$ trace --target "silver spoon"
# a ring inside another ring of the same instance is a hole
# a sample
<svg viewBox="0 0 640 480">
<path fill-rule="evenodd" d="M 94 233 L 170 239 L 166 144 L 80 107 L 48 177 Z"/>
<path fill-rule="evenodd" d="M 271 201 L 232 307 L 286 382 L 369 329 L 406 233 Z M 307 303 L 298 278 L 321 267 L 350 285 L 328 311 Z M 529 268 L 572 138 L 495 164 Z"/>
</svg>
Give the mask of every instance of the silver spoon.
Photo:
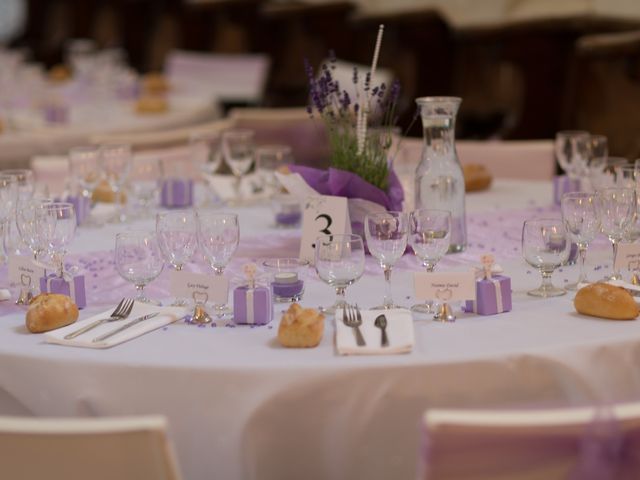
<svg viewBox="0 0 640 480">
<path fill-rule="evenodd" d="M 375 320 L 374 324 L 376 327 L 381 329 L 381 347 L 388 347 L 389 343 L 386 331 L 387 321 L 386 316 L 383 314 L 378 316 Z"/>
</svg>

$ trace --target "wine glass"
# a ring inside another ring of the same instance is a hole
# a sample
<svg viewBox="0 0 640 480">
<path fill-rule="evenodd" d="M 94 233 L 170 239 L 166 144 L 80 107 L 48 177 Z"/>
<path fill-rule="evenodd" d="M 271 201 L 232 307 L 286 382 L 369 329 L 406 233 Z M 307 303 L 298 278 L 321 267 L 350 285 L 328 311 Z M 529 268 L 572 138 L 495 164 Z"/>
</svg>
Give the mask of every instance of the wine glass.
<svg viewBox="0 0 640 480">
<path fill-rule="evenodd" d="M 242 178 L 250 169 L 254 160 L 254 132 L 251 130 L 237 129 L 239 130 L 229 130 L 224 132 L 222 138 L 222 148 L 224 159 L 235 177 L 235 181 L 234 185 L 235 191 L 235 199 L 236 203 L 242 203 L 242 195 L 241 188 Z"/>
<path fill-rule="evenodd" d="M 607 157 L 604 161 L 600 161 L 599 164 L 595 164 L 590 168 L 589 177 L 593 191 L 597 191 L 606 188 L 611 188 L 616 186 L 616 169 L 628 164 L 628 160 L 623 157 Z"/>
<path fill-rule="evenodd" d="M 117 202 L 118 208 L 114 221 L 119 222 L 123 222 L 127 220 L 123 206 L 123 188 L 127 180 L 131 166 L 132 155 L 130 146 L 125 144 L 114 144 L 112 145 L 104 145 L 100 148 L 101 168 L 108 183 L 114 194 L 115 201 Z"/>
<path fill-rule="evenodd" d="M 133 283 L 137 291 L 135 301 L 140 302 L 161 305 L 158 301 L 151 300 L 145 296 L 144 287 L 159 276 L 163 269 L 164 263 L 155 232 L 151 231 L 131 231 L 123 233 L 116 234 L 115 257 L 115 266 L 119 275 L 127 281 Z"/>
<path fill-rule="evenodd" d="M 199 210 L 196 214 L 197 222 L 197 238 L 199 246 L 215 275 L 223 275 L 225 268 L 235 252 L 239 242 L 239 231 L 238 216 L 235 214 Z M 213 305 L 219 317 L 231 312 L 226 304 Z"/>
<path fill-rule="evenodd" d="M 574 192 L 564 194 L 561 200 L 561 210 L 565 228 L 572 242 L 576 243 L 578 248 L 580 267 L 578 279 L 575 283 L 565 286 L 566 289 L 572 290 L 576 290 L 580 288 L 582 284 L 589 283 L 585 271 L 585 262 L 588 245 L 596 236 L 600 229 L 600 221 L 597 208 L 597 194 L 584 192 Z"/>
<path fill-rule="evenodd" d="M 589 133 L 585 131 L 578 131 L 568 130 L 557 132 L 555 140 L 555 152 L 558 162 L 570 179 L 578 179 L 586 172 L 590 149 L 590 141 L 591 137 Z"/>
<path fill-rule="evenodd" d="M 8 169 L 0 171 L 1 175 L 6 175 L 13 176 L 16 180 L 17 196 L 20 198 L 28 198 L 33 195 L 35 188 L 34 174 L 32 170 L 26 169 Z"/>
<path fill-rule="evenodd" d="M 617 255 L 618 243 L 624 238 L 625 232 L 634 219 L 637 214 L 637 201 L 635 189 L 627 188 L 606 188 L 598 191 L 599 196 L 597 204 L 601 225 L 601 230 L 609 239 L 612 245 L 613 255 L 612 275 L 606 279 L 611 280 L 619 280 L 622 278 L 620 272 L 616 270 L 615 263 Z"/>
<path fill-rule="evenodd" d="M 410 226 L 409 242 L 415 254 L 421 261 L 427 272 L 433 272 L 436 265 L 447 252 L 450 244 L 451 224 L 451 216 L 450 211 L 425 209 L 412 211 L 409 218 Z M 433 304 L 429 301 L 424 303 L 413 305 L 411 310 L 421 313 L 431 313 Z"/>
<path fill-rule="evenodd" d="M 42 203 L 36 214 L 36 227 L 43 247 L 50 256 L 53 262 L 57 266 L 59 276 L 62 277 L 64 270 L 64 256 L 66 255 L 67 249 L 74 237 L 77 225 L 76 214 L 75 209 L 73 204 L 65 202 Z"/>
<path fill-rule="evenodd" d="M 280 185 L 274 173 L 282 166 L 294 163 L 291 146 L 283 145 L 266 145 L 256 148 L 256 170 L 263 188 L 267 190 L 267 193 L 274 193 L 278 191 Z"/>
<path fill-rule="evenodd" d="M 598 188 L 594 185 L 593 179 L 601 174 L 604 170 L 606 166 L 608 157 L 608 140 L 606 136 L 600 135 L 591 135 L 589 145 L 589 155 L 587 163 L 587 170 L 588 180 L 592 190 L 594 191 Z"/>
<path fill-rule="evenodd" d="M 382 305 L 373 309 L 383 309 L 400 308 L 393 303 L 391 289 L 391 276 L 393 265 L 404 253 L 407 245 L 409 228 L 407 215 L 403 212 L 379 212 L 381 213 L 370 214 L 365 217 L 365 235 L 368 248 L 372 255 L 377 258 L 384 272 L 386 287 L 386 291 Z"/>
<path fill-rule="evenodd" d="M 130 172 L 128 177 L 129 191 L 135 201 L 134 207 L 138 214 L 143 217 L 148 216 L 153 208 L 158 202 L 159 189 L 161 171 L 160 164 L 160 160 L 155 156 L 141 155 L 135 157 L 131 162 Z"/>
<path fill-rule="evenodd" d="M 4 175 L 0 173 L 0 222 L 2 245 L 2 259 L 0 263 L 5 263 L 7 256 L 4 247 L 4 240 L 9 222 L 11 216 L 16 204 L 17 192 L 17 181 L 15 177 L 10 175 Z"/>
<path fill-rule="evenodd" d="M 90 200 L 93 192 L 100 180 L 100 149 L 96 146 L 81 146 L 70 149 L 68 158 L 71 176 L 75 184 L 80 187 L 82 196 Z"/>
<path fill-rule="evenodd" d="M 350 234 L 346 235 L 328 235 L 317 237 L 315 244 L 315 268 L 320 278 L 336 290 L 336 302 L 330 307 L 322 310 L 329 314 L 333 314 L 347 306 L 345 295 L 346 288 L 357 281 L 363 275 L 365 259 L 363 239 L 358 235 Z"/>
<path fill-rule="evenodd" d="M 189 261 L 193 255 L 197 246 L 196 219 L 194 210 L 178 210 L 160 213 L 156 215 L 156 231 L 160 248 L 166 262 L 170 264 L 176 271 L 181 271 L 185 263 Z M 175 306 L 182 306 L 186 304 L 185 299 L 176 299 L 173 304 Z"/>
<path fill-rule="evenodd" d="M 570 252 L 570 245 L 563 222 L 559 219 L 533 219 L 524 222 L 522 234 L 522 245 L 523 255 L 526 261 L 541 272 L 542 278 L 541 287 L 527 292 L 530 295 L 540 297 L 554 297 L 566 294 L 566 290 L 553 286 L 551 279 L 554 270 L 566 262 Z"/>
<path fill-rule="evenodd" d="M 220 133 L 215 132 L 199 132 L 190 134 L 189 145 L 193 161 L 204 174 L 210 176 L 217 173 L 223 161 L 223 157 L 221 144 L 222 142 Z M 221 200 L 219 195 L 208 178 L 205 178 L 209 195 L 206 201 L 206 205 L 214 206 L 220 204 Z"/>
<path fill-rule="evenodd" d="M 42 242 L 41 236 L 37 227 L 37 221 L 38 213 L 41 209 L 42 205 L 52 203 L 51 199 L 36 196 L 30 199 L 19 199 L 18 202 L 16 219 L 17 229 L 22 242 L 29 247 L 33 255 L 34 260 L 38 260 L 39 255 L 44 249 Z"/>
</svg>

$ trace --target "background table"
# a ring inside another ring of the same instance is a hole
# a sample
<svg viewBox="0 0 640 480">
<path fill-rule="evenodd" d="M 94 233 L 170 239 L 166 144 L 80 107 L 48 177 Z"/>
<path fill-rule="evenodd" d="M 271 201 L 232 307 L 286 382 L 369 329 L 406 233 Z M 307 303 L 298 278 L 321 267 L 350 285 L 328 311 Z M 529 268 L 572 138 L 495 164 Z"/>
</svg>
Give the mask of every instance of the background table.
<svg viewBox="0 0 640 480">
<path fill-rule="evenodd" d="M 196 327 L 179 323 L 106 351 L 46 345 L 41 336 L 27 333 L 22 312 L 3 316 L 0 332 L 0 413 L 72 416 L 101 416 L 152 413 L 167 414 L 185 479 L 380 478 L 415 478 L 419 444 L 419 417 L 428 407 L 484 407 L 580 405 L 640 398 L 640 324 L 583 317 L 573 313 L 572 295 L 546 300 L 526 296 L 525 291 L 538 285 L 541 277 L 522 261 L 519 247 L 520 227 L 525 216 L 557 214 L 545 204 L 551 196 L 550 184 L 497 180 L 492 191 L 468 196 L 470 246 L 465 253 L 447 257 L 437 268 L 466 269 L 484 252 L 493 250 L 513 282 L 514 308 L 510 313 L 486 317 L 461 314 L 455 324 L 439 324 L 425 317 L 415 320 L 416 344 L 412 354 L 391 356 L 343 357 L 335 354 L 333 319 L 327 319 L 324 338 L 319 348 L 303 350 L 282 349 L 275 340 L 281 305 L 277 306 L 276 320 L 265 327 Z M 240 209 L 241 243 L 228 274 L 233 277 L 243 262 L 269 254 L 295 254 L 297 233 L 271 230 L 271 215 L 264 206 Z M 383 275 L 373 260 L 368 258 L 365 277 L 347 290 L 348 299 L 366 307 L 378 303 L 383 289 Z M 106 255 L 89 252 L 113 247 L 113 233 L 128 227 L 108 226 L 101 230 L 82 230 L 74 244 L 75 259 L 99 259 Z M 401 259 L 392 277 L 395 301 L 412 305 L 412 272 L 418 270 L 416 259 L 408 255 Z M 108 302 L 134 290 L 109 272 L 88 279 L 92 297 Z M 333 301 L 332 290 L 308 272 L 304 305 L 326 305 Z M 591 278 L 604 275 L 610 252 L 608 245 L 601 239 L 587 258 Z M 558 285 L 576 279 L 577 267 L 565 267 L 553 277 Z M 160 295 L 166 287 L 165 275 L 151 291 Z M 15 312 L 15 308 L 4 304 L 2 313 Z M 104 290 L 92 291 L 95 284 Z"/>
</svg>

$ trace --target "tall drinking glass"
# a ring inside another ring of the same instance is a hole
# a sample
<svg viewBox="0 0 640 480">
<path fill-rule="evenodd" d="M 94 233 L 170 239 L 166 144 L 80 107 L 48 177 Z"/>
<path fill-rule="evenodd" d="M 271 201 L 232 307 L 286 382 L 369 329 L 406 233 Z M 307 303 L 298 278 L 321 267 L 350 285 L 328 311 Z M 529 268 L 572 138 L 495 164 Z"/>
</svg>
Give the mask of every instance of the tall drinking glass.
<svg viewBox="0 0 640 480">
<path fill-rule="evenodd" d="M 241 188 L 242 178 L 250 169 L 253 163 L 255 150 L 254 139 L 254 132 L 251 130 L 242 130 L 229 130 L 223 133 L 222 140 L 222 148 L 224 159 L 231 170 L 235 178 L 235 203 L 242 203 L 242 193 Z"/>
<path fill-rule="evenodd" d="M 101 161 L 102 171 L 113 193 L 118 206 L 118 211 L 113 220 L 117 222 L 126 222 L 126 216 L 124 206 L 123 188 L 126 183 L 131 166 L 132 155 L 130 145 L 120 144 L 115 144 L 111 145 L 103 145 L 100 150 L 101 152 Z"/>
<path fill-rule="evenodd" d="M 585 131 L 575 131 L 570 130 L 566 131 L 561 131 L 556 134 L 555 145 L 555 152 L 558 162 L 561 167 L 571 179 L 578 179 L 587 172 L 587 164 L 590 153 L 590 141 L 591 137 L 589 133 Z"/>
<path fill-rule="evenodd" d="M 619 242 L 624 238 L 625 233 L 637 214 L 637 201 L 635 189 L 627 188 L 606 188 L 598 191 L 598 200 L 597 204 L 601 225 L 601 230 L 609 239 L 612 245 L 613 255 L 612 273 L 608 280 L 619 280 L 622 278 L 620 273 L 615 266 Z"/>
<path fill-rule="evenodd" d="M 136 301 L 158 305 L 158 301 L 148 299 L 144 292 L 144 287 L 159 276 L 163 269 L 164 263 L 155 232 L 151 231 L 130 232 L 116 234 L 115 256 L 115 263 L 116 269 L 121 277 L 134 284 L 137 291 Z"/>
<path fill-rule="evenodd" d="M 347 305 L 345 296 L 346 288 L 356 282 L 363 275 L 365 259 L 363 240 L 359 235 L 327 235 L 316 238 L 315 246 L 315 268 L 320 278 L 329 285 L 335 288 L 336 294 L 336 301 L 332 306 L 323 310 L 329 314 L 333 314 Z"/>
<path fill-rule="evenodd" d="M 283 145 L 266 145 L 256 148 L 256 171 L 260 178 L 263 188 L 270 194 L 276 193 L 280 185 L 275 176 L 275 172 L 282 166 L 294 163 L 291 146 Z"/>
<path fill-rule="evenodd" d="M 584 284 L 589 283 L 585 271 L 585 262 L 588 245 L 596 236 L 600 230 L 600 220 L 597 207 L 597 194 L 584 192 L 573 192 L 564 194 L 561 200 L 561 210 L 565 228 L 572 242 L 577 244 L 579 256 L 580 272 L 577 281 L 564 287 L 570 290 L 577 290 Z"/>
<path fill-rule="evenodd" d="M 1 227 L 0 238 L 2 246 L 2 258 L 0 263 L 4 263 L 7 259 L 7 255 L 4 248 L 4 239 L 7 232 L 7 228 L 15 208 L 17 196 L 17 182 L 15 177 L 10 175 L 4 175 L 0 173 L 0 229 Z"/>
<path fill-rule="evenodd" d="M 530 295 L 540 297 L 553 297 L 567 294 L 564 289 L 555 287 L 552 283 L 551 278 L 554 270 L 562 265 L 568 259 L 570 251 L 570 242 L 568 238 L 562 220 L 558 219 L 533 219 L 524 222 L 522 236 L 522 245 L 523 255 L 526 261 L 541 272 L 542 278 L 541 287 L 527 292 Z"/>
<path fill-rule="evenodd" d="M 75 235 L 77 223 L 75 209 L 73 204 L 64 202 L 53 202 L 49 203 L 43 203 L 36 215 L 36 227 L 40 236 L 42 245 L 49 255 L 53 262 L 57 267 L 59 276 L 62 277 L 64 270 L 64 258 L 67 252 L 68 247 Z"/>
<path fill-rule="evenodd" d="M 33 171 L 28 169 L 9 169 L 0 171 L 1 175 L 9 175 L 14 177 L 16 181 L 17 194 L 19 198 L 29 198 L 33 195 L 35 188 L 35 179 Z"/>
<path fill-rule="evenodd" d="M 433 272 L 436 265 L 447 252 L 450 244 L 451 224 L 451 215 L 449 211 L 437 210 L 421 209 L 412 212 L 409 217 L 410 227 L 409 242 L 415 254 L 420 260 L 427 272 Z M 433 303 L 428 301 L 424 303 L 413 305 L 411 309 L 419 313 L 432 313 L 433 309 Z"/>
<path fill-rule="evenodd" d="M 384 273 L 386 288 L 383 304 L 375 309 L 383 309 L 400 308 L 392 301 L 391 282 L 391 275 L 393 266 L 404 253 L 407 245 L 409 229 L 408 216 L 403 212 L 381 212 L 365 216 L 365 235 L 369 251 L 378 261 Z"/>
<path fill-rule="evenodd" d="M 214 206 L 222 203 L 220 196 L 212 184 L 210 177 L 218 172 L 223 160 L 221 135 L 216 132 L 198 132 L 191 134 L 189 142 L 190 154 L 196 166 L 206 175 L 205 178 L 208 190 L 208 195 L 204 205 Z"/>
<path fill-rule="evenodd" d="M 128 210 L 135 212 L 136 216 L 148 217 L 157 205 L 160 190 L 161 166 L 160 160 L 155 156 L 147 156 L 138 156 L 132 160 L 128 181 L 129 186 L 128 190 L 133 198 L 127 203 L 133 207 Z"/>
<path fill-rule="evenodd" d="M 198 243 L 202 252 L 213 270 L 215 275 L 223 275 L 226 267 L 238 247 L 240 231 L 239 230 L 238 215 L 229 213 L 221 213 L 201 210 L 197 212 L 197 235 Z M 220 317 L 230 312 L 229 307 L 225 304 L 214 305 L 217 315 Z"/>
<path fill-rule="evenodd" d="M 42 197 L 32 197 L 34 198 L 23 200 L 19 200 L 18 203 L 16 219 L 18 233 L 23 243 L 28 246 L 32 253 L 34 260 L 38 260 L 39 256 L 44 250 L 41 236 L 37 224 L 38 213 L 44 204 L 52 203 L 52 200 Z"/>
<path fill-rule="evenodd" d="M 96 146 L 83 146 L 72 148 L 69 152 L 69 164 L 72 181 L 80 188 L 82 196 L 91 202 L 93 192 L 101 179 L 100 172 L 100 149 Z"/>
</svg>

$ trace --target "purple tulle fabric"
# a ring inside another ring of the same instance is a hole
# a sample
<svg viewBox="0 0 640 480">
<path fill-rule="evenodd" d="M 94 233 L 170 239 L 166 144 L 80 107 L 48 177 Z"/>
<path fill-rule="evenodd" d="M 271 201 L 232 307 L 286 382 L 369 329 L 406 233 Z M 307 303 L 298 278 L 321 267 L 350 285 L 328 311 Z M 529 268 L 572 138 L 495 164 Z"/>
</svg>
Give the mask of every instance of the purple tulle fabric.
<svg viewBox="0 0 640 480">
<path fill-rule="evenodd" d="M 325 170 L 296 165 L 289 166 L 292 172 L 300 174 L 308 185 L 322 195 L 331 195 L 349 198 L 360 198 L 380 205 L 389 211 L 401 211 L 404 198 L 403 189 L 397 176 L 392 169 L 389 174 L 389 187 L 387 193 L 364 180 L 354 173 L 332 168 Z"/>
</svg>

